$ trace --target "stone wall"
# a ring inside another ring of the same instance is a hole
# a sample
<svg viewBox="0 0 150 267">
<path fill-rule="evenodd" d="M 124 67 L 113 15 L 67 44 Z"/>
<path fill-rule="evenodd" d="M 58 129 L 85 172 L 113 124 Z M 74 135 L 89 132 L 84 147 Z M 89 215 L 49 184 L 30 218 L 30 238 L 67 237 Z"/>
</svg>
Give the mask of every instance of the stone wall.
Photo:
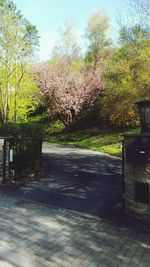
<svg viewBox="0 0 150 267">
<path fill-rule="evenodd" d="M 126 210 L 133 211 L 139 214 L 150 216 L 150 136 L 136 135 L 134 136 L 126 136 L 124 139 L 124 182 L 125 186 L 124 190 L 125 202 L 125 206 Z M 149 191 L 148 201 L 146 201 L 147 203 L 142 203 L 142 201 L 137 199 L 137 184 L 139 189 L 138 190 L 141 194 L 145 194 L 142 198 L 146 198 L 145 197 L 147 191 L 147 196 Z M 145 193 L 142 187 L 144 188 L 146 187 Z M 140 191 L 140 184 L 141 186 L 141 193 Z"/>
</svg>

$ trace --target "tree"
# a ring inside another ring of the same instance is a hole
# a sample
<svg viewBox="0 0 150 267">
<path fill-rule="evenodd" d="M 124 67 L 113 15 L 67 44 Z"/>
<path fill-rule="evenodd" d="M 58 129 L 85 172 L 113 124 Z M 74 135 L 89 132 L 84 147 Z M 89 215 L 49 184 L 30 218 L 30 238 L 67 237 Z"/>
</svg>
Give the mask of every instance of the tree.
<svg viewBox="0 0 150 267">
<path fill-rule="evenodd" d="M 120 47 L 118 47 L 112 56 L 108 61 L 106 65 L 104 70 L 105 84 L 105 97 L 102 98 L 101 103 L 101 117 L 109 124 L 114 125 L 118 127 L 134 126 L 138 124 L 138 116 L 136 106 L 134 103 L 142 99 L 150 98 L 150 79 L 149 75 L 150 63 L 150 29 L 149 25 L 150 5 L 150 0 L 129 0 L 128 2 L 130 5 L 128 10 L 128 14 L 127 18 L 121 16 L 121 20 L 119 22 L 120 30 L 119 43 Z"/>
<path fill-rule="evenodd" d="M 127 2 L 129 6 L 128 9 L 128 13 L 127 17 L 120 16 L 118 19 L 118 23 L 120 30 L 120 42 L 129 41 L 136 42 L 136 40 L 140 37 L 141 39 L 141 37 L 148 40 L 149 38 L 150 40 L 150 0 L 128 0 L 128 2 Z"/>
<path fill-rule="evenodd" d="M 73 29 L 73 23 L 71 18 L 68 18 L 65 23 L 64 27 L 60 28 L 59 33 L 60 37 L 58 41 L 58 44 L 60 45 L 55 46 L 52 52 L 52 58 L 65 58 L 65 60 L 67 60 L 69 64 L 72 64 L 73 61 L 78 60 L 79 56 L 80 48 L 76 41 L 77 39 Z"/>
<path fill-rule="evenodd" d="M 107 16 L 102 12 L 97 12 L 91 16 L 89 20 L 85 35 L 86 38 L 88 43 L 87 54 L 86 59 L 88 62 L 92 62 L 94 63 L 94 67 L 95 69 L 100 62 L 100 66 L 101 65 L 103 60 L 106 56 L 111 42 L 110 41 L 107 37 L 107 34 L 109 26 L 109 20 Z"/>
<path fill-rule="evenodd" d="M 71 124 L 76 120 L 77 116 L 82 110 L 85 104 L 91 106 L 97 98 L 102 92 L 103 88 L 103 84 L 102 79 L 99 73 L 95 71 L 91 70 L 75 69 L 71 66 L 65 61 L 60 62 L 55 65 L 45 64 L 39 65 L 35 73 L 36 77 L 36 81 L 39 88 L 40 88 L 44 95 L 48 100 L 49 105 L 48 106 L 48 110 L 50 114 L 55 113 L 59 114 L 59 117 L 66 127 L 70 127 Z"/>
<path fill-rule="evenodd" d="M 150 26 L 150 0 L 129 0 L 129 9 L 128 24 L 133 26 L 135 25 L 139 25 L 143 28 L 149 28 Z"/>
<path fill-rule="evenodd" d="M 118 126 L 135 126 L 138 121 L 137 111 L 135 107 L 134 103 L 142 99 L 150 98 L 150 78 L 149 74 L 150 66 L 150 42 L 140 31 L 136 38 L 130 38 L 135 35 L 132 34 L 122 42 L 122 46 L 116 51 L 111 59 L 107 62 L 107 66 L 104 72 L 105 80 L 106 81 L 105 86 L 105 96 L 101 102 L 102 107 L 101 114 L 104 120 L 111 124 Z"/>
<path fill-rule="evenodd" d="M 38 99 L 37 100 L 35 96 L 37 93 L 37 87 L 34 80 L 33 71 L 31 67 L 27 64 L 25 65 L 24 63 L 23 69 L 24 67 L 24 72 L 22 76 L 21 75 L 20 65 L 16 71 L 16 75 L 21 78 L 20 79 L 17 85 L 16 82 L 16 76 L 12 76 L 12 78 L 10 82 L 11 91 L 10 108 L 9 116 L 9 120 L 14 122 L 19 121 L 25 121 L 28 115 L 34 111 L 37 107 L 39 102 Z M 15 83 L 17 87 L 12 87 Z"/>
<path fill-rule="evenodd" d="M 1 122 L 8 122 L 10 119 L 10 114 L 12 114 L 12 110 L 10 108 L 14 110 L 13 120 L 16 121 L 17 119 L 17 114 L 19 111 L 18 95 L 21 95 L 21 89 L 22 81 L 26 74 L 27 69 L 26 66 L 26 62 L 30 60 L 30 62 L 35 48 L 38 44 L 38 37 L 36 28 L 29 21 L 25 19 L 17 9 L 15 5 L 12 1 L 8 0 L 1 0 L 0 3 L 0 68 L 1 72 L 0 79 L 0 93 L 1 97 L 0 104 Z M 14 105 L 12 108 L 12 98 Z M 25 98 L 29 97 L 29 95 Z"/>
</svg>

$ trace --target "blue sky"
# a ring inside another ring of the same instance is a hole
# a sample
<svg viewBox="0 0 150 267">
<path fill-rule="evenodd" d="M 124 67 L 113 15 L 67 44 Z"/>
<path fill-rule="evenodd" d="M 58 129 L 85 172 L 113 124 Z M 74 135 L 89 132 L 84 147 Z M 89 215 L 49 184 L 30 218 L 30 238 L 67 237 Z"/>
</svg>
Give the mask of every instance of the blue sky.
<svg viewBox="0 0 150 267">
<path fill-rule="evenodd" d="M 111 29 L 110 30 L 110 35 L 115 41 L 117 34 L 117 30 L 116 17 L 118 12 L 122 13 L 126 12 L 125 5 L 125 1 L 121 0 L 14 0 L 15 3 L 25 17 L 30 20 L 32 24 L 36 25 L 39 32 L 40 38 L 40 50 L 39 55 L 41 60 L 45 60 L 50 57 L 50 53 L 52 49 L 57 42 L 58 38 L 58 28 L 64 25 L 65 20 L 69 17 L 73 17 L 74 29 L 81 44 L 84 48 L 84 43 L 81 37 L 84 33 L 84 30 L 87 24 L 89 17 L 95 12 L 99 10 L 104 10 L 110 18 Z"/>
</svg>

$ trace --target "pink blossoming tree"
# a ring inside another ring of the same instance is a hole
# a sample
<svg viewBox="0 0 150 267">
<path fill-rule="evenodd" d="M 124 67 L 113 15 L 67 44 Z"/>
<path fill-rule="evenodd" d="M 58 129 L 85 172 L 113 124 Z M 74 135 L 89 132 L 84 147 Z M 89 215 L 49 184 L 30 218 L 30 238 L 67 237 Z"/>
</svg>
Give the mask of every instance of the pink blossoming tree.
<svg viewBox="0 0 150 267">
<path fill-rule="evenodd" d="M 90 69 L 82 69 L 78 67 L 75 68 L 66 61 L 64 60 L 60 60 L 55 63 L 51 64 L 45 63 L 38 65 L 35 69 L 35 76 L 36 82 L 42 94 L 48 101 L 48 111 L 50 115 L 55 113 L 59 114 L 60 119 L 66 127 L 69 127 L 71 124 L 77 117 L 77 116 L 82 110 L 85 105 L 91 106 L 98 97 L 103 91 L 103 82 L 99 71 Z"/>
</svg>

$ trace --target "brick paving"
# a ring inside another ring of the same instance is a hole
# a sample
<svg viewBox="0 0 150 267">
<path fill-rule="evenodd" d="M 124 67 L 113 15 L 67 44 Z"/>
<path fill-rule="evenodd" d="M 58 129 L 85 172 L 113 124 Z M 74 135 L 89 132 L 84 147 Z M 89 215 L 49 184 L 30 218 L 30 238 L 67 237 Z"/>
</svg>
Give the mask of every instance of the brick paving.
<svg viewBox="0 0 150 267">
<path fill-rule="evenodd" d="M 117 267 L 131 266 L 150 267 L 150 230 L 142 224 L 136 224 L 132 226 L 122 223 L 118 224 L 113 221 L 102 219 L 71 211 L 58 209 L 45 204 L 41 204 L 34 202 L 23 200 L 13 196 L 9 196 L 0 192 L 0 267 L 7 266 L 40 267 L 44 266 L 61 267 L 61 266 L 68 267 L 94 267 L 104 266 Z M 4 265 L 4 259 L 10 265 Z"/>
</svg>

